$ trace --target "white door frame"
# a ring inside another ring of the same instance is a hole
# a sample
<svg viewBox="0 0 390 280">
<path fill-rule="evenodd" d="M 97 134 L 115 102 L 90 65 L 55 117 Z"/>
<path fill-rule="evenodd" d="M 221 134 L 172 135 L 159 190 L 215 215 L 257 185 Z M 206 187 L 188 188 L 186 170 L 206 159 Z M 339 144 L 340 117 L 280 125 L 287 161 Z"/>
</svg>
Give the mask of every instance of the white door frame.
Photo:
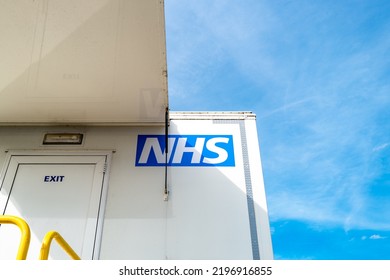
<svg viewBox="0 0 390 280">
<path fill-rule="evenodd" d="M 92 259 L 99 259 L 103 229 L 104 217 L 107 197 L 110 168 L 112 158 L 113 150 L 76 150 L 78 151 L 70 150 L 9 150 L 6 155 L 5 162 L 0 174 L 0 192 L 5 184 L 3 183 L 9 184 L 5 182 L 6 176 L 11 164 L 11 160 L 16 157 L 21 157 L 17 159 L 17 163 L 23 163 L 32 164 L 37 162 L 33 160 L 36 156 L 76 156 L 79 158 L 85 156 L 105 156 L 105 161 L 102 172 L 104 173 L 99 203 L 99 207 L 97 219 L 96 233 Z M 97 164 L 97 162 L 90 159 L 91 157 L 84 163 L 90 163 Z M 31 156 L 31 161 L 27 160 Z M 6 180 L 10 180 L 9 176 Z M 0 208 L 2 212 L 4 208 Z M 76 164 L 80 162 L 77 160 Z"/>
</svg>

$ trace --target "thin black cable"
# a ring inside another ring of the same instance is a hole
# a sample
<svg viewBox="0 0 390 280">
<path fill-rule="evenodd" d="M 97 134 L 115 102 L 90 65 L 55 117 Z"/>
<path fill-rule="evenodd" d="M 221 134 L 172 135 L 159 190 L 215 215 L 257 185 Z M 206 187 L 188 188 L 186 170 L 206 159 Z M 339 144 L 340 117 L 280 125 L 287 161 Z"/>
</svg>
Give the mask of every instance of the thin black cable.
<svg viewBox="0 0 390 280">
<path fill-rule="evenodd" d="M 169 117 L 169 111 L 167 106 L 165 114 L 165 178 L 164 195 L 164 199 L 167 200 L 168 200 L 168 160 L 168 135 Z"/>
</svg>

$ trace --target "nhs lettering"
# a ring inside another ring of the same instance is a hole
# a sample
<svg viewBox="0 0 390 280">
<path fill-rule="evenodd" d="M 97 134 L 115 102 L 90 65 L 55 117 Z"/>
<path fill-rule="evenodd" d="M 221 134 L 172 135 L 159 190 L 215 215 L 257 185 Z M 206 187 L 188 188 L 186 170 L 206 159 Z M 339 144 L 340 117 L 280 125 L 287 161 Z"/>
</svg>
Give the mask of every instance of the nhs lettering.
<svg viewBox="0 0 390 280">
<path fill-rule="evenodd" d="M 232 135 L 168 135 L 168 166 L 197 166 L 201 167 L 224 166 L 235 166 L 233 139 Z M 136 158 L 135 166 L 165 166 L 165 135 L 138 135 Z"/>
</svg>

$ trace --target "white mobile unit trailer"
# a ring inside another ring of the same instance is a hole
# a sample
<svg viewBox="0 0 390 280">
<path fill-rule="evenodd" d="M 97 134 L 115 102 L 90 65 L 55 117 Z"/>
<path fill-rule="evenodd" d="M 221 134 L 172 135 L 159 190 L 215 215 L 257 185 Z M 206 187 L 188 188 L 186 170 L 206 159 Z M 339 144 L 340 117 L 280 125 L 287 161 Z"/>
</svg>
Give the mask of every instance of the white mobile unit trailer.
<svg viewBox="0 0 390 280">
<path fill-rule="evenodd" d="M 0 16 L 0 32 L 3 36 L 0 72 L 0 215 L 20 217 L 27 222 L 31 230 L 31 240 L 26 259 L 38 259 L 44 235 L 53 230 L 58 231 L 82 259 L 272 259 L 272 248 L 258 142 L 255 116 L 249 112 L 169 112 L 168 107 L 163 1 L 152 0 L 42 1 L 10 1 L 1 3 Z M 14 259 L 19 246 L 20 230 L 14 226 L 3 223 L 0 227 L 0 259 Z M 66 259 L 70 257 L 54 242 L 48 257 L 52 259 Z"/>
<path fill-rule="evenodd" d="M 50 126 L 28 127 L 0 127 L 0 164 L 4 167 L 1 173 L 1 186 L 0 207 L 4 214 L 23 217 L 30 224 L 32 235 L 29 258 L 36 259 L 45 232 L 57 230 L 83 259 L 99 258 L 106 259 L 272 259 L 272 250 L 254 115 L 247 113 L 224 114 L 216 113 L 171 113 L 168 140 L 167 169 L 165 163 L 164 145 L 166 136 L 164 127 L 99 127 L 95 126 L 73 127 Z M 19 229 L 2 226 L 0 230 L 0 253 L 2 258 L 14 258 L 20 238 Z M 43 145 L 45 135 L 83 135 L 82 144 Z M 53 247 L 51 258 L 67 258 L 62 252 Z M 167 170 L 168 197 L 165 197 L 165 174 Z"/>
</svg>

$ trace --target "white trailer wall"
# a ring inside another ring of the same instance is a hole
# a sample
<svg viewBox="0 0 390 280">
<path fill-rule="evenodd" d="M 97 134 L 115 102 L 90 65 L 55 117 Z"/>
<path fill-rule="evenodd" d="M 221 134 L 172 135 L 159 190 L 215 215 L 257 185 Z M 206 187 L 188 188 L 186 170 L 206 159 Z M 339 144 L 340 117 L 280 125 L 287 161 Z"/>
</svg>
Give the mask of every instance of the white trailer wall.
<svg viewBox="0 0 390 280">
<path fill-rule="evenodd" d="M 102 259 L 272 259 L 272 249 L 255 120 L 252 114 L 171 114 L 169 134 L 176 144 L 169 153 L 168 182 L 169 198 L 166 202 L 163 195 L 165 172 L 165 165 L 151 166 L 147 163 L 154 157 L 149 157 L 146 164 L 137 164 L 137 148 L 140 144 L 139 135 L 146 137 L 164 137 L 164 127 L 94 127 L 90 126 L 68 127 L 63 126 L 49 127 L 0 127 L 0 167 L 6 165 L 7 151 L 15 151 L 26 150 L 44 154 L 50 151 L 76 151 L 81 152 L 107 150 L 113 151 L 111 163 L 108 169 L 109 179 L 100 255 Z M 45 132 L 82 132 L 85 138 L 81 146 L 42 146 L 42 140 Z M 176 156 L 176 164 L 172 163 L 178 150 L 177 142 L 179 138 L 200 139 L 195 150 L 188 141 L 181 161 L 180 156 Z M 226 136 L 234 142 L 233 155 L 227 155 L 222 151 L 231 144 L 212 140 L 216 137 L 220 140 Z M 217 166 L 196 164 L 203 160 L 206 152 L 210 162 L 217 162 Z M 221 156 L 230 159 L 229 166 L 225 166 L 216 159 Z M 234 167 L 230 162 L 234 155 Z M 150 149 L 151 153 L 162 152 Z M 0 183 L 5 175 L 0 174 Z"/>
<path fill-rule="evenodd" d="M 199 259 L 234 259 L 271 258 L 271 252 L 268 220 L 258 146 L 255 120 L 253 115 L 215 115 L 187 113 L 175 115 L 170 128 L 170 134 L 187 135 L 209 135 L 220 137 L 232 135 L 234 147 L 234 166 L 196 167 L 172 167 L 169 171 L 171 185 L 172 197 L 169 207 L 168 228 L 168 253 L 172 258 Z"/>
<path fill-rule="evenodd" d="M 47 0 L 23 1 L 0 1 L 0 125 L 22 124 L 107 124 L 163 124 L 165 111 L 168 106 L 164 11 L 164 1 L 158 0 L 82 0 L 51 1 Z"/>
</svg>

